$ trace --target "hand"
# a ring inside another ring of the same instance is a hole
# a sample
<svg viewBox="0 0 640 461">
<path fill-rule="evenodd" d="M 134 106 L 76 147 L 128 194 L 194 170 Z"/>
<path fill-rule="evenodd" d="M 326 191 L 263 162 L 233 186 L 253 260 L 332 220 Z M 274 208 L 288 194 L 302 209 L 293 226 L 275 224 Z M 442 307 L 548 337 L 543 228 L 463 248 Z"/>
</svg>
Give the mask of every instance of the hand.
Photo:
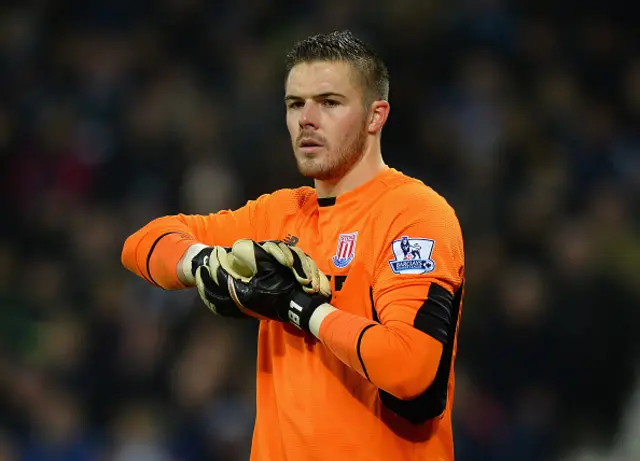
<svg viewBox="0 0 640 461">
<path fill-rule="evenodd" d="M 316 308 L 330 300 L 331 292 L 329 281 L 319 269 L 313 259 L 298 248 L 287 245 L 279 241 L 266 241 L 258 243 L 248 239 L 243 239 L 236 242 L 231 251 L 231 262 L 244 270 L 248 270 L 246 280 L 239 285 L 234 283 L 235 291 L 242 290 L 243 299 L 238 299 L 244 308 L 275 320 L 292 323 L 302 330 L 309 331 L 309 320 Z"/>
<path fill-rule="evenodd" d="M 299 248 L 288 245 L 281 241 L 265 241 L 257 244 L 278 261 L 282 265 L 289 268 L 304 291 L 309 294 L 321 293 L 330 297 L 331 293 L 330 284 L 325 275 L 321 272 L 313 259 Z M 239 258 L 243 255 L 238 253 Z"/>
<path fill-rule="evenodd" d="M 221 267 L 221 260 L 226 261 L 230 248 L 217 246 L 211 247 L 204 247 L 191 259 L 189 271 L 198 290 L 200 297 L 208 308 L 214 313 L 223 317 L 240 318 L 247 317 L 247 314 L 240 309 L 228 290 L 228 278 L 231 275 Z M 239 266 L 231 272 L 239 278 L 245 269 Z"/>
</svg>

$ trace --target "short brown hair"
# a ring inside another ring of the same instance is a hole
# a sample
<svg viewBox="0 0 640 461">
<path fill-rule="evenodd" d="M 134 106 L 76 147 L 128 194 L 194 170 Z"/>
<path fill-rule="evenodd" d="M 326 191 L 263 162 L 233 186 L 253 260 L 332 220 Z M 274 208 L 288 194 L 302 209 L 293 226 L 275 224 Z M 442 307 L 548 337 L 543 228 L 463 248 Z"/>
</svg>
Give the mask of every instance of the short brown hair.
<svg viewBox="0 0 640 461">
<path fill-rule="evenodd" d="M 389 94 L 389 74 L 386 65 L 370 46 L 347 30 L 322 34 L 313 35 L 295 44 L 292 50 L 286 55 L 286 70 L 287 76 L 294 66 L 301 63 L 319 61 L 344 61 L 350 63 L 359 73 L 362 80 L 365 98 L 370 98 L 374 100 L 388 100 Z"/>
</svg>

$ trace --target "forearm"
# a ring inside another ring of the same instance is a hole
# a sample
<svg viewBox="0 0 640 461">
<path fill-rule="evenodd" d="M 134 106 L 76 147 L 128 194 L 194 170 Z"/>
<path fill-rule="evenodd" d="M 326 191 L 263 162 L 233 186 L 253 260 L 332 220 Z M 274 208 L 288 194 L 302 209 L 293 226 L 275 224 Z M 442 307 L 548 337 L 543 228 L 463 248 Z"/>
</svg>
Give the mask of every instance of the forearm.
<svg viewBox="0 0 640 461">
<path fill-rule="evenodd" d="M 190 228 L 177 216 L 165 216 L 152 221 L 128 237 L 124 244 L 121 256 L 121 262 L 127 269 L 150 283 L 169 290 L 184 288 L 186 286 L 185 281 L 180 279 L 178 273 L 178 265 L 188 248 L 197 243 Z"/>
<path fill-rule="evenodd" d="M 442 344 L 428 335 L 403 322 L 390 322 L 385 325 L 325 305 L 317 309 L 310 321 L 310 330 L 343 362 L 379 388 L 401 399 L 410 399 L 419 395 L 433 383 L 442 353 Z"/>
</svg>

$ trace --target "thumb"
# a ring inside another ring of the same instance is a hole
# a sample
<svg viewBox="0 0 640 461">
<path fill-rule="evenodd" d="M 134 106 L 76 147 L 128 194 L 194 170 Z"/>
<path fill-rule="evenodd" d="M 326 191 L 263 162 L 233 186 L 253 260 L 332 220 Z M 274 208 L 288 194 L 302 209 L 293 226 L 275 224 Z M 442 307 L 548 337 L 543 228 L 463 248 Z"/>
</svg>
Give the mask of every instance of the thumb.
<svg viewBox="0 0 640 461">
<path fill-rule="evenodd" d="M 232 257 L 237 263 L 246 268 L 247 272 L 254 276 L 260 271 L 265 270 L 269 267 L 272 267 L 282 263 L 269 251 L 259 244 L 249 239 L 242 239 L 235 242 L 231 252 Z"/>
<path fill-rule="evenodd" d="M 227 274 L 237 280 L 244 282 L 249 282 L 255 273 L 250 266 L 246 262 L 239 258 L 231 252 L 228 253 L 223 247 L 217 247 L 216 255 L 220 266 Z"/>
</svg>

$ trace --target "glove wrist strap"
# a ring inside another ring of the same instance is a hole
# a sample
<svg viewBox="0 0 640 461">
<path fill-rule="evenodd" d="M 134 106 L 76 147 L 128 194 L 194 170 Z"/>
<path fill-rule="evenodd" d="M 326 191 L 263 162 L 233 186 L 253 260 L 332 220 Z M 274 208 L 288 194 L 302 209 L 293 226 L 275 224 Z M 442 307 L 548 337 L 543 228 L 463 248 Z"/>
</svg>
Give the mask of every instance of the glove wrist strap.
<svg viewBox="0 0 640 461">
<path fill-rule="evenodd" d="M 287 310 L 287 320 L 299 328 L 304 331 L 309 332 L 309 321 L 314 311 L 322 304 L 326 303 L 326 298 L 315 295 L 310 295 L 300 290 L 294 293 L 289 303 Z"/>
</svg>

